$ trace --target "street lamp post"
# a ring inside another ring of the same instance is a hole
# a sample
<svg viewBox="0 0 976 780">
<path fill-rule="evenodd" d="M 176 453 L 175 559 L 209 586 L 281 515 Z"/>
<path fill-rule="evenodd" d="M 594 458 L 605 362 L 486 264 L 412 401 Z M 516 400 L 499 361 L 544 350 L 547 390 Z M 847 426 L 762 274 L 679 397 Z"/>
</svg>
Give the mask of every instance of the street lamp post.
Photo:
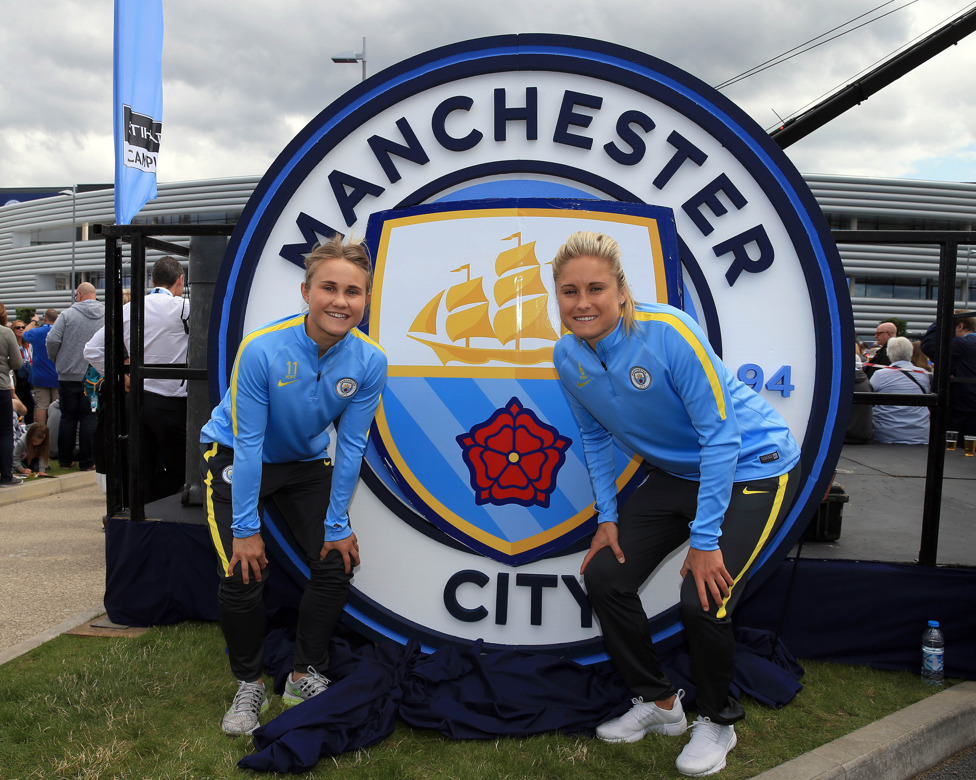
<svg viewBox="0 0 976 780">
<path fill-rule="evenodd" d="M 964 300 L 964 308 L 969 309 L 969 297 L 970 275 L 970 262 L 974 249 L 971 245 L 967 250 L 966 259 L 966 268 Z"/>
<path fill-rule="evenodd" d="M 362 80 L 366 79 L 366 38 L 364 35 L 363 39 L 361 52 L 357 53 L 350 51 L 345 51 L 336 55 L 331 58 L 334 63 L 346 64 L 360 62 L 362 63 Z"/>
<path fill-rule="evenodd" d="M 76 206 L 77 185 L 73 184 L 71 190 L 63 190 L 58 194 L 70 195 L 72 199 L 72 223 L 71 246 L 71 273 L 69 283 L 70 301 L 74 302 L 75 277 L 76 257 L 76 237 L 77 233 Z"/>
</svg>

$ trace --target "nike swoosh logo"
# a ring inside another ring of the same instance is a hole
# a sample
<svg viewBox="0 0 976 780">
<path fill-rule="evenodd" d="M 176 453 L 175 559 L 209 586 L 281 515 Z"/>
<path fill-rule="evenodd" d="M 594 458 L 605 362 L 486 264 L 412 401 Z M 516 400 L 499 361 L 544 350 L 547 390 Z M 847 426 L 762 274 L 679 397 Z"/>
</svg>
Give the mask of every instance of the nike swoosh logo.
<svg viewBox="0 0 976 780">
<path fill-rule="evenodd" d="M 582 382 L 578 381 L 576 382 L 577 386 L 577 387 L 581 388 L 588 384 L 591 380 L 592 379 L 586 379 L 588 380 Z"/>
<path fill-rule="evenodd" d="M 280 388 L 298 381 L 297 378 L 286 382 L 279 380 L 278 385 Z"/>
<path fill-rule="evenodd" d="M 752 490 L 748 488 L 743 488 L 743 495 L 766 494 L 770 491 L 764 490 Z"/>
</svg>

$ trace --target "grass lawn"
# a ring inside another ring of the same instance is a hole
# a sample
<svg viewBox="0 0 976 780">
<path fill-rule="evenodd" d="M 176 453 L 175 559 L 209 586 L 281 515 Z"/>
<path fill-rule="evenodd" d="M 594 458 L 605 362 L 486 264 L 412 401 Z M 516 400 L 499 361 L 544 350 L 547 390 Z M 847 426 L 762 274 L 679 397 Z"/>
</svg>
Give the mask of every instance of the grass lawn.
<svg viewBox="0 0 976 780">
<path fill-rule="evenodd" d="M 253 750 L 251 738 L 229 738 L 220 731 L 219 722 L 237 687 L 228 670 L 222 637 L 216 624 L 185 623 L 152 629 L 137 638 L 98 638 L 62 636 L 0 667 L 0 777 L 9 780 L 36 778 L 238 778 L 259 775 L 236 768 L 237 761 Z M 453 741 L 399 724 L 393 735 L 377 746 L 322 761 L 303 777 L 381 778 L 542 779 L 680 777 L 673 764 L 686 739 L 650 736 L 633 745 L 610 745 L 591 739 L 551 734 L 525 739 Z M 801 660 L 806 670 L 803 689 L 791 705 L 772 711 L 746 698 L 747 719 L 736 727 L 740 740 L 720 778 L 731 780 L 750 777 L 939 691 L 915 675 Z M 263 722 L 282 711 L 280 698 L 274 696 Z"/>
<path fill-rule="evenodd" d="M 49 463 L 45 473 L 51 477 L 59 477 L 75 473 L 79 473 L 79 468 L 76 464 L 70 468 L 62 468 L 58 463 L 56 459 L 52 459 Z"/>
<path fill-rule="evenodd" d="M 70 468 L 62 468 L 55 459 L 50 462 L 46 473 L 56 477 L 80 472 L 77 463 Z"/>
</svg>

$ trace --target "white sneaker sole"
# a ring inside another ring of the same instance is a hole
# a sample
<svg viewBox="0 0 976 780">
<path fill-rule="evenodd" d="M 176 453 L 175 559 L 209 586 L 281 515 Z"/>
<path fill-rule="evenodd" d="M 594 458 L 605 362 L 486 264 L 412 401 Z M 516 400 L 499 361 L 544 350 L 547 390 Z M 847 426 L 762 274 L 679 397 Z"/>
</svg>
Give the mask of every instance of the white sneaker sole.
<svg viewBox="0 0 976 780">
<path fill-rule="evenodd" d="M 652 733 L 664 736 L 680 736 L 687 731 L 687 722 L 685 718 L 681 721 L 667 724 L 653 724 L 645 729 L 640 731 L 635 732 L 625 737 L 615 737 L 605 736 L 601 734 L 598 727 L 595 735 L 602 741 L 615 744 L 622 743 L 633 743 L 639 741 L 648 734 Z"/>
<path fill-rule="evenodd" d="M 261 726 L 260 722 L 247 731 L 232 731 L 227 729 L 222 723 L 222 730 L 224 734 L 231 737 L 250 736 Z"/>
<path fill-rule="evenodd" d="M 686 772 L 679 767 L 676 767 L 682 775 L 690 777 L 702 777 L 716 774 L 725 768 L 727 763 L 726 758 L 729 753 L 737 746 L 737 737 L 734 733 L 732 740 L 719 764 L 712 767 L 704 771 L 695 773 Z"/>
</svg>

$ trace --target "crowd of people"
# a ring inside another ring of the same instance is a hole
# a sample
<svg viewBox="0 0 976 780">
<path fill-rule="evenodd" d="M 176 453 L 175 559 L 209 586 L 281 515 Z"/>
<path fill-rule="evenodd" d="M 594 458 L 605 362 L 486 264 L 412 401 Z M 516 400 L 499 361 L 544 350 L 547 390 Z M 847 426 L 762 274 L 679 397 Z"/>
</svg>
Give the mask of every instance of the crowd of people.
<svg viewBox="0 0 976 780">
<path fill-rule="evenodd" d="M 10 394 L 0 393 L 0 487 L 15 487 L 31 476 L 46 476 L 53 459 L 61 470 L 103 471 L 105 437 L 98 434 L 102 410 L 98 408 L 96 387 L 105 370 L 104 337 L 105 307 L 92 283 L 82 282 L 75 290 L 73 305 L 61 312 L 52 308 L 8 323 L 7 309 L 0 303 L 0 376 L 10 378 Z M 185 480 L 186 418 L 186 381 L 146 379 L 144 389 L 139 458 L 144 486 L 143 499 L 148 502 L 181 491 Z M 143 336 L 145 364 L 185 363 L 189 339 L 189 302 L 184 296 L 184 274 L 179 260 L 166 256 L 155 262 L 151 275 L 153 287 L 146 296 Z M 123 323 L 126 355 L 130 344 L 130 304 L 124 296 Z"/>
<path fill-rule="evenodd" d="M 596 737 L 609 742 L 634 742 L 651 733 L 666 736 L 692 735 L 677 759 L 677 769 L 687 776 L 718 773 L 737 742 L 735 724 L 746 715 L 730 689 L 735 656 L 731 617 L 751 568 L 788 513 L 800 482 L 800 448 L 783 419 L 762 396 L 746 387 L 718 358 L 696 321 L 673 306 L 635 301 L 623 271 L 621 247 L 610 236 L 584 231 L 571 235 L 552 261 L 555 296 L 565 333 L 553 349 L 554 366 L 576 423 L 595 500 L 597 528 L 579 569 L 612 662 L 634 696 L 624 714 L 596 727 Z M 238 690 L 220 725 L 230 735 L 253 734 L 269 699 L 263 680 L 264 618 L 263 589 L 271 572 L 262 535 L 261 503 L 272 498 L 300 547 L 310 575 L 300 602 L 292 672 L 285 681 L 284 703 L 298 704 L 328 690 L 329 643 L 346 600 L 354 567 L 361 565 L 359 544 L 348 513 L 370 427 L 387 378 L 387 358 L 381 346 L 358 329 L 371 298 L 371 264 L 364 246 L 335 237 L 306 256 L 300 311 L 247 333 L 238 350 L 228 390 L 199 433 L 208 522 L 219 568 L 218 616 Z M 0 485 L 14 485 L 25 475 L 46 472 L 54 444 L 61 468 L 95 469 L 97 412 L 85 391 L 86 375 L 105 372 L 104 308 L 91 284 L 82 283 L 72 306 L 0 328 L 0 373 L 10 376 L 10 395 L 0 395 Z M 139 461 L 147 501 L 179 491 L 185 479 L 186 389 L 184 380 L 145 380 Z M 678 604 L 688 643 L 698 718 L 688 727 L 681 691 L 671 682 L 657 657 L 639 591 L 661 561 L 687 542 Z M 882 322 L 870 350 L 858 345 L 857 367 L 865 389 L 878 393 L 930 393 L 934 326 L 914 345 L 892 322 Z M 152 288 L 144 298 L 144 363 L 185 363 L 189 337 L 189 309 L 180 262 L 167 256 L 152 266 Z M 878 442 L 920 444 L 928 442 L 929 410 L 925 407 L 876 405 L 870 435 Z M 643 457 L 647 480 L 619 507 L 613 464 L 614 439 Z M 950 359 L 953 377 L 976 377 L 976 319 L 957 317 Z M 976 434 L 976 382 L 952 385 L 951 427 L 961 434 Z M 130 345 L 130 302 L 121 315 L 126 353 Z M 333 461 L 328 429 L 341 415 Z M 56 438 L 49 423 L 55 406 L 61 406 Z M 7 325 L 7 310 L 0 304 L 0 324 Z"/>
<path fill-rule="evenodd" d="M 7 325 L 0 334 L 0 344 L 5 345 L 0 364 L 4 377 L 9 373 L 11 385 L 11 412 L 0 406 L 0 487 L 19 486 L 26 477 L 47 475 L 53 446 L 60 467 L 64 470 L 76 467 L 83 471 L 95 470 L 92 456 L 94 416 L 84 393 L 82 383 L 87 366 L 82 353 L 84 344 L 93 332 L 102 326 L 104 319 L 104 305 L 96 300 L 96 289 L 86 281 L 77 287 L 74 305 L 60 313 L 52 308 L 23 320 L 18 318 L 8 324 L 6 308 L 0 304 L 0 323 Z M 52 429 L 58 432 L 52 442 Z"/>
<path fill-rule="evenodd" d="M 868 346 L 856 340 L 855 392 L 922 394 L 932 392 L 933 357 L 937 350 L 937 335 L 935 322 L 920 337 L 912 339 L 898 335 L 898 326 L 891 322 L 882 322 L 877 325 L 874 343 Z M 949 430 L 956 431 L 960 441 L 967 435 L 976 435 L 976 317 L 965 317 L 966 310 L 956 310 L 949 359 Z M 929 443 L 930 413 L 929 407 L 879 404 L 874 406 L 858 405 L 854 407 L 847 438 L 848 443 L 862 443 L 873 440 L 881 443 L 923 445 Z"/>
</svg>

